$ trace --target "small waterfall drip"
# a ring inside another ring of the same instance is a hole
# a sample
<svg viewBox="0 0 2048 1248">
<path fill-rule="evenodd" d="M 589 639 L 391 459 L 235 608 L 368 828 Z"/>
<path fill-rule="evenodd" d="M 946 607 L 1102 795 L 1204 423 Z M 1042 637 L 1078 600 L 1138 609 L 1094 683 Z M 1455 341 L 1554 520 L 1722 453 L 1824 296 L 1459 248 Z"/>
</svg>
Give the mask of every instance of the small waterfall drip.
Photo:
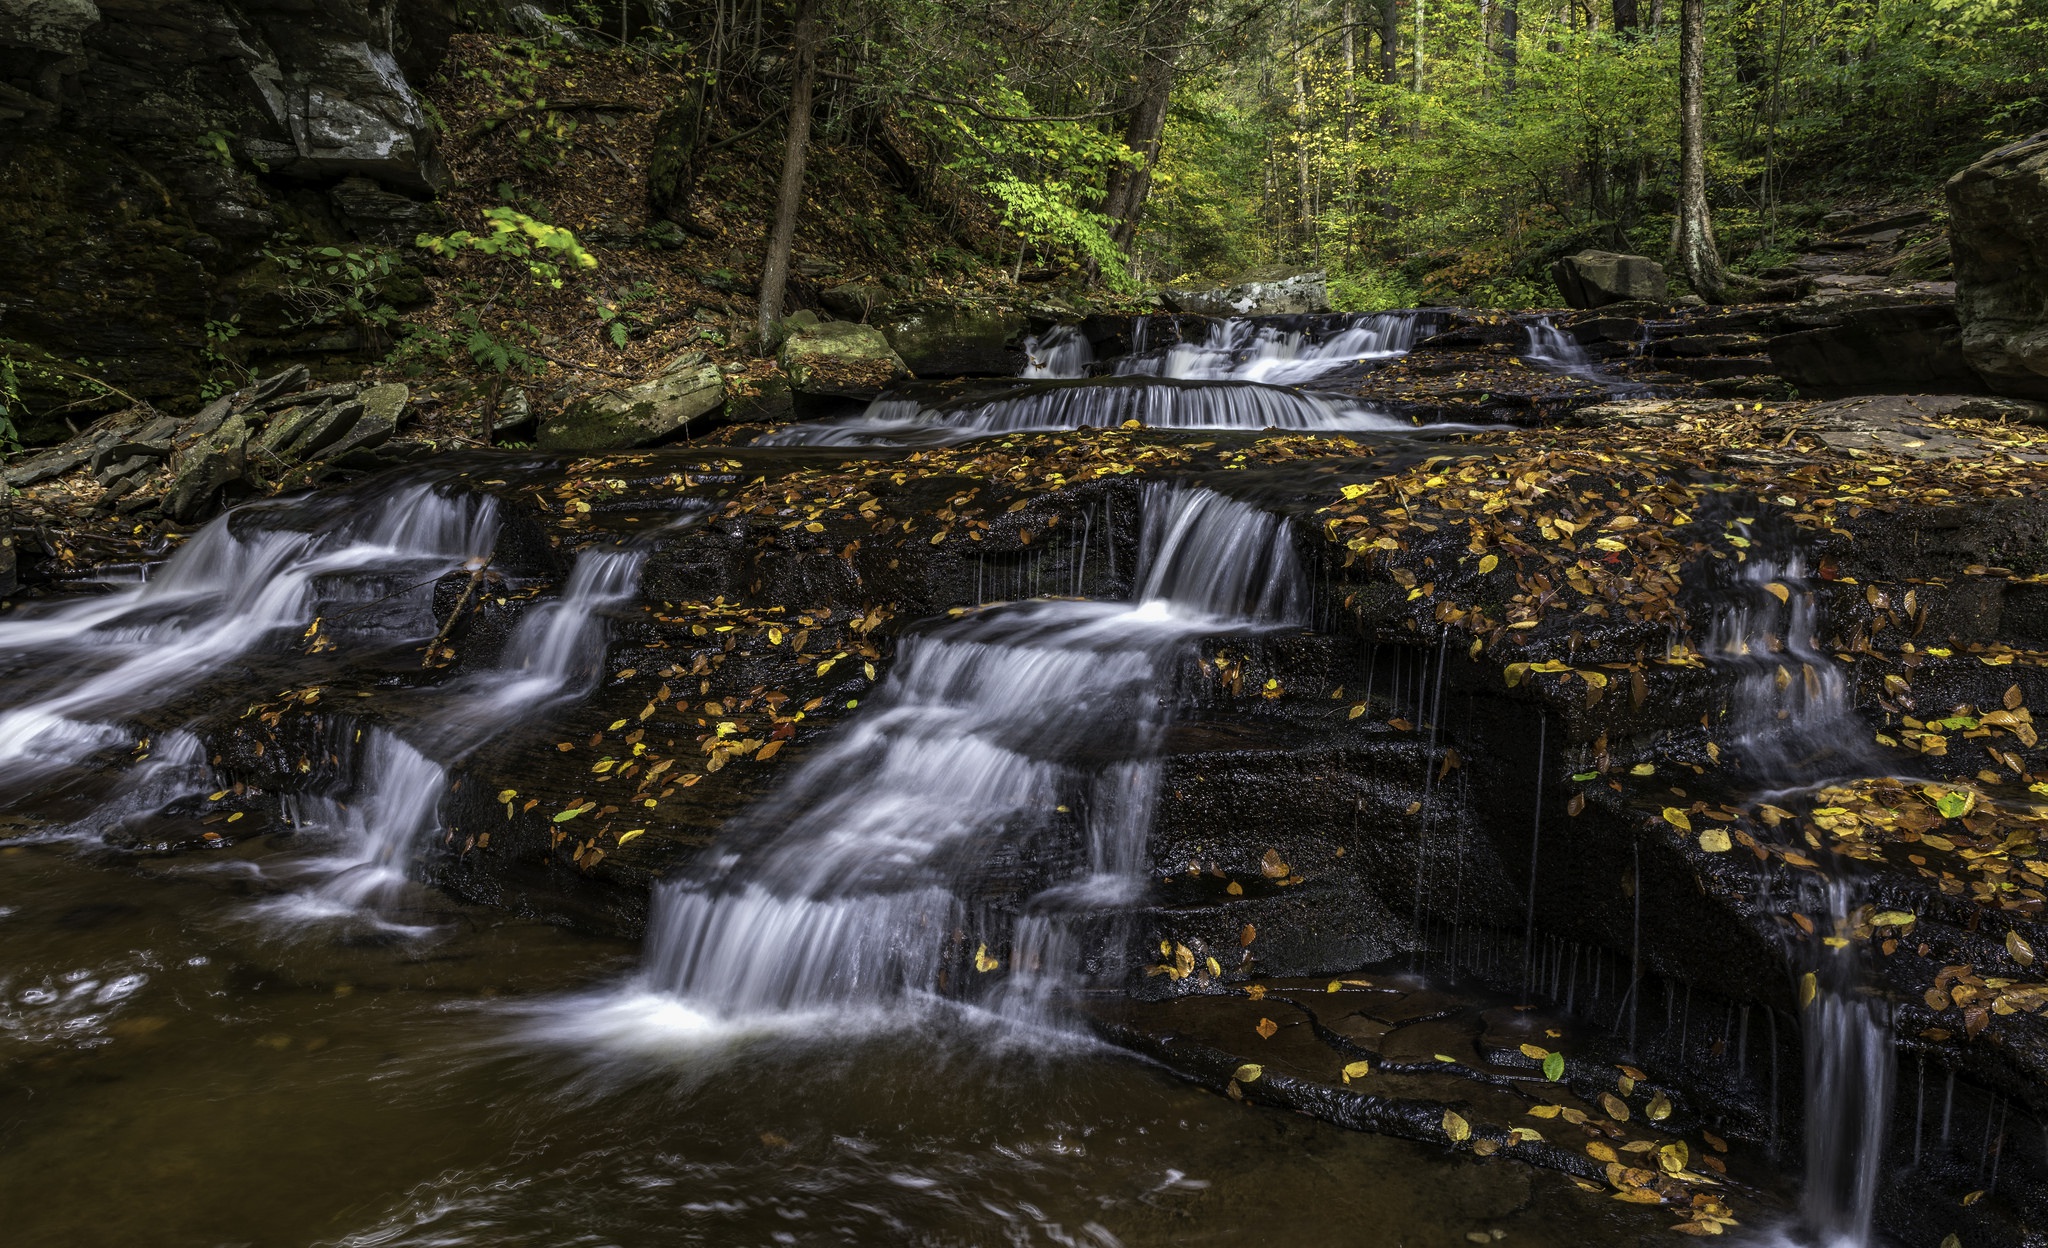
<svg viewBox="0 0 2048 1248">
<path fill-rule="evenodd" d="M 497 518 L 493 499 L 447 494 L 422 483 L 370 500 L 345 496 L 305 504 L 265 503 L 234 509 L 196 533 L 152 578 L 129 590 L 41 611 L 30 607 L 0 624 L 0 672 L 14 706 L 0 714 L 0 768 L 9 788 L 31 788 L 40 778 L 131 738 L 123 718 L 165 704 L 246 655 L 297 637 L 317 616 L 332 620 L 337 632 L 393 643 L 432 635 L 431 582 L 467 563 L 480 566 L 496 542 Z"/>
<path fill-rule="evenodd" d="M 1228 318 L 1211 322 L 1207 336 L 1199 343 L 1179 343 L 1160 352 L 1149 352 L 1135 340 L 1133 354 L 1115 363 L 1116 374 L 1203 381 L 1246 381 L 1277 385 L 1299 385 L 1350 364 L 1388 359 L 1408 353 L 1418 335 L 1421 318 L 1414 312 L 1391 312 L 1343 318 L 1333 332 L 1286 328 L 1254 319 Z"/>
<path fill-rule="evenodd" d="M 1744 563 L 1728 604 L 1716 615 L 1703 650 L 1709 661 L 1739 673 L 1731 713 L 1744 764 L 1760 778 L 1775 784 L 1794 784 L 1867 770 L 1874 762 L 1868 732 L 1853 708 L 1848 682 L 1839 665 L 1818 646 L 1818 607 L 1801 558 L 1796 555 L 1782 560 L 1754 556 Z"/>
<path fill-rule="evenodd" d="M 1547 370 L 1574 376 L 1585 376 L 1598 371 L 1591 358 L 1574 336 L 1558 327 L 1546 315 L 1524 325 L 1527 344 L 1524 355 L 1528 360 Z"/>
<path fill-rule="evenodd" d="M 731 826 L 697 878 L 665 886 L 656 897 L 645 983 L 727 1017 L 878 1007 L 907 992 L 986 997 L 1012 1016 L 1034 1018 L 1076 975 L 1085 947 L 1103 945 L 1112 910 L 1141 884 L 1175 661 L 1184 642 L 1204 632 L 1280 626 L 1301 619 L 1306 589 L 1283 520 L 1211 492 L 1154 487 L 1146 493 L 1145 571 L 1137 604 L 1037 600 L 987 610 L 907 638 L 893 672 L 857 720 L 795 772 L 778 795 Z"/>
<path fill-rule="evenodd" d="M 1804 1222 L 1823 1248 L 1866 1248 L 1870 1243 L 1894 1088 L 1894 1052 L 1890 1008 L 1883 999 L 1859 991 L 1865 977 L 1853 944 L 1837 948 L 1821 947 L 1814 971 L 1814 992 L 1804 1011 L 1804 1069 L 1806 1085 L 1806 1180 L 1801 1209 Z M 1826 885 L 1832 935 L 1847 936 L 1853 931 L 1857 896 L 1851 883 L 1835 879 Z"/>
<path fill-rule="evenodd" d="M 333 837 L 335 852 L 305 865 L 309 873 L 323 877 L 310 891 L 281 899 L 267 909 L 291 919 L 324 918 L 386 908 L 404 886 L 410 861 L 440 828 L 439 809 L 447 785 L 448 769 L 506 730 L 547 706 L 589 691 L 601 677 L 607 627 L 604 616 L 633 597 L 644 556 L 640 551 L 595 549 L 580 553 L 559 599 L 530 607 L 507 645 L 499 668 L 463 678 L 426 710 L 408 740 L 382 728 L 364 730 L 354 770 L 357 780 L 349 800 L 313 797 L 298 802 L 298 822 Z"/>
<path fill-rule="evenodd" d="M 879 398 L 862 414 L 845 420 L 795 424 L 761 437 L 758 445 L 932 445 L 1003 434 L 1121 426 L 1132 421 L 1150 428 L 1321 431 L 1410 429 L 1406 423 L 1353 403 L 1278 386 L 1241 382 L 1211 383 L 1132 377 L 1099 381 L 1042 382 L 1000 398 L 933 408 L 902 398 Z"/>
<path fill-rule="evenodd" d="M 1093 350 L 1088 338 L 1075 326 L 1055 325 L 1038 335 L 1027 337 L 1023 345 L 1028 360 L 1021 376 L 1028 379 L 1077 379 L 1087 377 L 1094 360 Z"/>
</svg>

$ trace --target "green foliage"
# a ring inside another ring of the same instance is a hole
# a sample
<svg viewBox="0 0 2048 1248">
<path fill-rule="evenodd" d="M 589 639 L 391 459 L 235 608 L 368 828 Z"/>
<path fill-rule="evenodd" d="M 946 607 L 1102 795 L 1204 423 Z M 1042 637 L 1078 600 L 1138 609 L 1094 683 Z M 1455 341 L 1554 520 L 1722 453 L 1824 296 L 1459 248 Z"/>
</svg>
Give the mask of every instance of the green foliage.
<svg viewBox="0 0 2048 1248">
<path fill-rule="evenodd" d="M 200 389 L 200 397 L 209 401 L 237 388 L 249 379 L 249 373 L 231 353 L 230 345 L 241 333 L 239 313 L 224 320 L 208 320 L 205 326 L 205 343 L 201 354 L 207 366 L 207 376 Z"/>
<path fill-rule="evenodd" d="M 262 254 L 284 273 L 282 293 L 294 327 L 347 326 L 361 331 L 366 346 L 378 343 L 397 323 L 400 315 L 381 295 L 381 285 L 401 263 L 396 251 L 369 247 L 345 249 L 333 246 L 296 247 L 292 235 L 284 235 L 278 246 L 265 248 Z M 209 364 L 214 329 L 209 325 Z M 238 329 L 224 335 L 223 342 L 239 333 Z"/>
<path fill-rule="evenodd" d="M 466 252 L 486 257 L 515 259 L 521 261 L 534 283 L 558 290 L 563 286 L 562 263 L 573 269 L 596 269 L 597 259 L 583 248 L 572 231 L 543 222 L 515 208 L 500 206 L 483 210 L 488 229 L 481 233 L 464 230 L 445 236 L 420 234 L 415 245 L 437 256 L 452 257 Z"/>
<path fill-rule="evenodd" d="M 10 453 L 22 449 L 20 430 L 15 417 L 21 412 L 20 384 L 14 361 L 6 356 L 0 356 L 0 453 Z"/>
</svg>

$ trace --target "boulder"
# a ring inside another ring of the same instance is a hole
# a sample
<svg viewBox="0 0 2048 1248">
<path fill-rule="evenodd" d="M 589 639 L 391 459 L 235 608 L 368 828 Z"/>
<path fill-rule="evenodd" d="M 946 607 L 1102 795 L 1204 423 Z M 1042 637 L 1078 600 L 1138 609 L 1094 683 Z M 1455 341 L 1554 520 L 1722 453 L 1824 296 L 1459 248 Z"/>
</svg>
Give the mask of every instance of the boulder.
<svg viewBox="0 0 2048 1248">
<path fill-rule="evenodd" d="M 1789 308 L 1781 322 L 1792 331 L 1770 339 L 1769 354 L 1776 373 L 1804 392 L 1823 394 L 1872 393 L 1910 389 L 1979 392 L 1984 385 L 1964 359 L 1954 302 L 1939 296 L 1857 291 L 1816 294 Z"/>
<path fill-rule="evenodd" d="M 2048 130 L 1993 151 L 1954 175 L 1946 185 L 1962 354 L 1994 391 L 2023 397 L 2048 398 Z"/>
<path fill-rule="evenodd" d="M 1299 314 L 1329 311 L 1327 277 L 1323 271 L 1296 271 L 1282 267 L 1253 272 L 1229 283 L 1212 286 L 1165 290 L 1162 294 L 1163 303 L 1173 312 L 1216 317 Z"/>
<path fill-rule="evenodd" d="M 540 421 L 535 444 L 548 449 L 612 449 L 648 445 L 685 432 L 692 422 L 723 407 L 726 398 L 723 374 L 699 352 L 688 352 L 674 358 L 653 379 L 572 399 L 559 413 Z"/>
<path fill-rule="evenodd" d="M 910 377 L 910 370 L 879 328 L 845 320 L 799 325 L 783 342 L 778 358 L 792 388 L 801 393 L 870 399 L 891 384 Z"/>
<path fill-rule="evenodd" d="M 353 451 L 376 447 L 389 440 L 396 431 L 409 398 L 409 389 L 400 383 L 387 383 L 364 389 L 350 407 L 360 405 L 361 412 L 351 420 L 345 433 L 337 434 L 323 452 L 325 458 L 336 459 Z M 309 437 L 317 430 L 309 428 Z"/>
<path fill-rule="evenodd" d="M 1668 299 L 1668 283 L 1663 267 L 1643 256 L 1588 250 L 1558 260 L 1552 267 L 1553 278 L 1566 301 L 1573 308 L 1593 308 L 1626 301 L 1661 303 Z"/>
<path fill-rule="evenodd" d="M 1016 376 L 1025 364 L 1019 341 L 1031 328 L 1027 312 L 988 300 L 958 299 L 904 299 L 882 285 L 853 282 L 830 288 L 821 297 L 827 309 L 844 320 L 863 322 L 880 328 L 894 351 L 916 377 Z"/>
</svg>

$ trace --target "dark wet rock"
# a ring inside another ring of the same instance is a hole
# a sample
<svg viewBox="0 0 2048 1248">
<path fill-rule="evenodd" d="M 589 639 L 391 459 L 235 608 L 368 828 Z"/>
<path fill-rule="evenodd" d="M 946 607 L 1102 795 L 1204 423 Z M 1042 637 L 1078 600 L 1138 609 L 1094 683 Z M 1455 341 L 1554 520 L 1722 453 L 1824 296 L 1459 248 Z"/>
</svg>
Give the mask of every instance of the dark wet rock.
<svg viewBox="0 0 2048 1248">
<path fill-rule="evenodd" d="M 1595 250 L 1582 252 L 1562 258 L 1552 266 L 1552 275 L 1568 304 L 1575 308 L 1594 308 L 1626 301 L 1663 302 L 1668 296 L 1667 279 L 1662 266 L 1642 256 L 1621 254 Z"/>
<path fill-rule="evenodd" d="M 1237 280 L 1213 286 L 1173 289 L 1161 293 L 1167 307 L 1173 312 L 1211 317 L 1284 315 L 1328 312 L 1327 275 L 1321 271 L 1301 271 L 1279 267 L 1248 274 Z"/>
<path fill-rule="evenodd" d="M 1805 393 L 1820 395 L 1881 392 L 1911 387 L 1980 392 L 1984 384 L 1964 357 L 1954 303 L 1943 298 L 1882 292 L 1852 293 L 1813 296 L 1787 310 L 1784 323 L 1789 331 L 1770 340 L 1768 353 L 1777 373 Z"/>
<path fill-rule="evenodd" d="M 1951 178 L 1946 187 L 1950 212 L 1962 352 L 1995 391 L 2023 397 L 2048 398 L 2048 130 L 1992 151 Z"/>
<path fill-rule="evenodd" d="M 687 352 L 668 362 L 652 380 L 572 400 L 558 413 L 540 421 L 536 442 L 545 448 L 612 449 L 645 445 L 679 436 L 705 417 L 721 410 L 726 400 L 725 380 L 719 368 L 700 352 Z"/>
<path fill-rule="evenodd" d="M 167 518 L 179 523 L 194 523 L 211 515 L 218 505 L 222 491 L 242 478 L 246 465 L 245 449 L 249 436 L 249 426 L 240 413 L 230 417 L 208 438 L 183 452 L 175 466 L 175 477 L 165 498 L 164 511 Z"/>
</svg>

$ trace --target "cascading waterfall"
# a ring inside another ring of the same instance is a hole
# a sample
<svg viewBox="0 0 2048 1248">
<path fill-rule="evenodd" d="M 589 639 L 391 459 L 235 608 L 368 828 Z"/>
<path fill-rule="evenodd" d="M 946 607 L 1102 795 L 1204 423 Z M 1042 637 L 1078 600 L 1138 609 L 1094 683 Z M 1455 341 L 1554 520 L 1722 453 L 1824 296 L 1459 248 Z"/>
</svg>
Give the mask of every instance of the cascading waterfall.
<svg viewBox="0 0 2048 1248">
<path fill-rule="evenodd" d="M 1853 708 L 1848 681 L 1839 664 L 1819 647 L 1816 595 L 1800 556 L 1779 559 L 1752 556 L 1741 567 L 1740 577 L 1709 631 L 1704 651 L 1709 662 L 1738 672 L 1731 710 L 1744 765 L 1768 784 L 1790 785 L 1865 771 L 1876 765 L 1868 731 Z"/>
<path fill-rule="evenodd" d="M 1095 358 L 1089 339 L 1075 326 L 1054 325 L 1043 333 L 1026 338 L 1023 345 L 1028 360 L 1021 376 L 1028 379 L 1075 379 L 1087 377 Z"/>
<path fill-rule="evenodd" d="M 1879 766 L 1839 665 L 1819 647 L 1817 597 L 1799 555 L 1774 558 L 1754 555 L 1746 561 L 1710 631 L 1704 651 L 1710 662 L 1737 673 L 1730 711 L 1743 766 L 1765 784 L 1793 790 L 1868 771 Z M 1851 940 L 1840 946 L 1794 944 L 1794 963 L 1814 978 L 1803 1021 L 1806 1112 L 1804 1222 L 1825 1248 L 1864 1248 L 1869 1243 L 1893 1090 L 1893 1062 L 1890 1011 L 1886 1001 L 1861 990 L 1867 978 Z M 1823 909 L 1833 918 L 1829 935 L 1849 937 L 1860 900 L 1858 882 L 1837 862 L 1838 875 L 1826 882 Z"/>
<path fill-rule="evenodd" d="M 1336 331 L 1325 336 L 1306 330 L 1292 330 L 1254 319 L 1228 318 L 1211 322 L 1202 342 L 1180 343 L 1153 353 L 1137 345 L 1132 355 L 1116 362 L 1115 373 L 1201 381 L 1245 381 L 1279 385 L 1299 385 L 1350 364 L 1395 358 L 1408 352 L 1418 335 L 1421 318 L 1413 311 L 1361 315 L 1346 319 Z"/>
<path fill-rule="evenodd" d="M 650 988 L 727 1018 L 879 1006 L 905 993 L 940 992 L 952 975 L 1001 972 L 995 1003 L 1015 1014 L 1032 1014 L 1075 975 L 1077 935 L 1139 886 L 1169 704 L 1171 663 L 1186 640 L 1203 633 L 1280 626 L 1302 618 L 1306 589 L 1282 520 L 1211 492 L 1154 487 L 1146 493 L 1146 570 L 1137 604 L 1038 600 L 985 610 L 907 639 L 895 668 L 863 714 L 794 774 L 780 793 L 730 827 L 698 877 L 665 886 L 657 896 L 644 981 Z M 1022 898 L 1015 933 L 1005 932 L 1004 897 Z"/>
<path fill-rule="evenodd" d="M 496 541 L 495 501 L 485 497 L 446 494 L 428 483 L 402 487 L 367 506 L 349 496 L 312 503 L 264 503 L 236 509 L 208 524 L 146 581 L 132 589 L 43 611 L 32 606 L 0 624 L 0 672 L 14 706 L 0 714 L 0 774 L 9 790 L 32 788 L 51 773 L 134 738 L 130 718 L 176 699 L 228 665 L 295 636 L 320 616 L 334 621 L 337 631 L 395 644 L 432 635 L 431 582 L 466 563 L 480 566 Z"/>
<path fill-rule="evenodd" d="M 1853 941 L 1839 948 L 1822 945 L 1814 969 L 1814 994 L 1804 1010 L 1804 1072 L 1806 1084 L 1805 1186 L 1801 1203 L 1802 1218 L 1824 1248 L 1865 1248 L 1870 1243 L 1894 1088 L 1895 1061 L 1890 1006 L 1881 998 L 1861 991 L 1865 976 Z M 1851 937 L 1860 896 L 1852 881 L 1836 879 L 1826 885 L 1832 936 Z"/>
<path fill-rule="evenodd" d="M 1575 376 L 1584 376 L 1597 371 L 1590 357 L 1574 336 L 1557 328 L 1546 315 L 1523 325 L 1527 341 L 1525 358 L 1547 370 Z"/>
<path fill-rule="evenodd" d="M 1040 382 L 999 398 L 929 407 L 909 399 L 883 397 L 852 419 L 794 424 L 758 439 L 760 445 L 927 445 L 1012 433 L 1118 427 L 1132 420 L 1151 428 L 1322 431 L 1409 429 L 1406 423 L 1351 402 L 1277 386 L 1246 382 L 1200 382 L 1130 376 L 1105 380 Z"/>
<path fill-rule="evenodd" d="M 321 881 L 309 890 L 267 904 L 267 913 L 293 919 L 322 918 L 384 908 L 404 886 L 410 861 L 439 828 L 439 810 L 450 768 L 534 711 L 588 692 L 601 676 L 607 613 L 628 601 L 636 591 L 643 551 L 593 548 L 580 554 L 559 599 L 531 606 L 510 639 L 499 667 L 464 678 L 430 704 L 406 739 L 384 728 L 364 729 L 355 771 L 358 781 L 348 801 L 313 796 L 297 804 L 301 826 L 332 838 L 334 851 L 302 866 Z"/>
</svg>

